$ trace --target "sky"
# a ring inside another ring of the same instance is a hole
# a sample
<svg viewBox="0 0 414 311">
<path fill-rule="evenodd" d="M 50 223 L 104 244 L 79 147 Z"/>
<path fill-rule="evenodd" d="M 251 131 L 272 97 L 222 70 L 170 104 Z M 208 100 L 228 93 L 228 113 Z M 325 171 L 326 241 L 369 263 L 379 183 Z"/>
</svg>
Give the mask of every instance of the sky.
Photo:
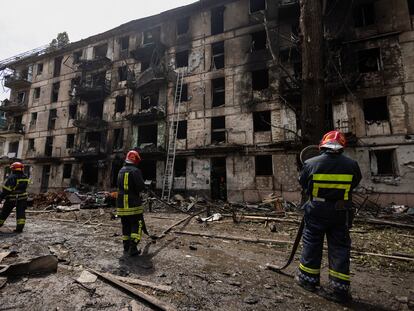
<svg viewBox="0 0 414 311">
<path fill-rule="evenodd" d="M 117 0 L 73 0 L 69 1 L 43 0 L 15 0 L 13 1 L 1 1 L 0 9 L 3 14 L 0 19 L 0 61 L 23 52 L 48 44 L 59 33 L 64 31 L 68 33 L 70 41 L 74 42 L 116 27 L 129 21 L 159 13 L 174 8 L 196 2 L 195 0 Z M 0 101 L 9 96 L 0 85 Z"/>
</svg>

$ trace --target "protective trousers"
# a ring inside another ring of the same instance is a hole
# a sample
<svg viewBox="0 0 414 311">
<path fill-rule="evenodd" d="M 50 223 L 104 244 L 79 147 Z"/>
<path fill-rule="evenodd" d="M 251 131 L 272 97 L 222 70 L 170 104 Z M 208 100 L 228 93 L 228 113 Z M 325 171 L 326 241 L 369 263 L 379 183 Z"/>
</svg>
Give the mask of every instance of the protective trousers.
<svg viewBox="0 0 414 311">
<path fill-rule="evenodd" d="M 22 232 L 25 225 L 26 218 L 25 215 L 25 211 L 27 207 L 27 199 L 25 198 L 23 199 L 6 199 L 3 205 L 3 207 L 0 213 L 0 227 L 4 224 L 6 220 L 12 211 L 15 206 L 16 208 L 16 231 L 18 232 Z"/>
<path fill-rule="evenodd" d="M 322 257 L 324 237 L 326 233 L 328 245 L 329 273 L 329 280 L 330 286 L 334 291 L 343 292 L 348 292 L 350 287 L 350 258 L 351 242 L 347 220 L 348 218 L 346 210 L 335 210 L 335 203 L 321 202 L 309 202 L 305 204 L 305 226 L 303 234 L 303 248 L 299 268 L 299 277 L 302 282 L 307 282 L 314 285 L 319 285 L 320 279 L 320 269 Z"/>
<path fill-rule="evenodd" d="M 142 237 L 142 232 L 148 235 L 147 229 L 146 228 L 144 219 L 143 214 L 137 214 L 139 215 L 121 216 L 122 232 L 123 235 L 122 238 L 125 252 L 129 250 L 130 246 L 136 246 L 140 241 Z"/>
</svg>

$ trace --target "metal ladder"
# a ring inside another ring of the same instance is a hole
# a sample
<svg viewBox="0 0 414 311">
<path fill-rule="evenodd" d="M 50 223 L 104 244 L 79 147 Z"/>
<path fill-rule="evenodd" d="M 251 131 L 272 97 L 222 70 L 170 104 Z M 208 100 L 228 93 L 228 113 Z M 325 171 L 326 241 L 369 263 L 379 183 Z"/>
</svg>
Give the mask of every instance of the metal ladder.
<svg viewBox="0 0 414 311">
<path fill-rule="evenodd" d="M 184 71 L 180 70 L 177 74 L 177 78 L 175 88 L 175 93 L 173 115 L 169 125 L 168 146 L 167 156 L 163 182 L 162 195 L 162 199 L 169 201 L 173 184 L 174 165 L 175 161 L 176 148 L 176 144 L 178 128 L 180 112 L 181 100 L 183 84 Z"/>
</svg>

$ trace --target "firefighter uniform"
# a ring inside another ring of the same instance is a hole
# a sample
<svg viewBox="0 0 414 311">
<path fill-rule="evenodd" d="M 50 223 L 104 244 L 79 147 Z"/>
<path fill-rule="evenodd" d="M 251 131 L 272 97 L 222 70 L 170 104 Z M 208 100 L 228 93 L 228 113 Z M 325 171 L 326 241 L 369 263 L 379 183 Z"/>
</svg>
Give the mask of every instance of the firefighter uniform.
<svg viewBox="0 0 414 311">
<path fill-rule="evenodd" d="M 303 236 L 303 249 L 299 267 L 299 284 L 306 284 L 312 287 L 319 285 L 320 277 L 320 270 L 323 248 L 324 236 L 327 235 L 329 266 L 329 279 L 330 287 L 338 297 L 349 297 L 350 279 L 350 258 L 351 242 L 349 231 L 352 220 L 352 191 L 359 183 L 361 179 L 361 173 L 357 162 L 345 156 L 340 152 L 331 152 L 327 150 L 323 150 L 321 155 L 310 159 L 305 162 L 299 180 L 301 185 L 310 198 L 304 205 L 305 213 L 305 226 Z"/>
<path fill-rule="evenodd" d="M 123 168 L 119 171 L 117 185 L 118 183 L 117 211 L 117 215 L 121 217 L 124 251 L 128 251 L 132 254 L 137 254 L 137 245 L 140 241 L 142 236 L 142 232 L 148 234 L 145 225 L 143 214 L 142 199 L 141 201 L 140 192 L 144 190 L 145 186 L 141 171 L 135 165 L 126 163 Z"/>
<path fill-rule="evenodd" d="M 3 187 L 2 191 L 0 195 L 0 201 L 5 200 L 3 207 L 0 214 L 0 227 L 4 224 L 6 220 L 12 211 L 15 206 L 16 208 L 16 232 L 22 232 L 26 222 L 25 211 L 27 207 L 27 201 L 28 195 L 26 191 L 28 186 L 29 180 L 25 174 L 21 171 L 13 171 L 8 177 Z"/>
</svg>

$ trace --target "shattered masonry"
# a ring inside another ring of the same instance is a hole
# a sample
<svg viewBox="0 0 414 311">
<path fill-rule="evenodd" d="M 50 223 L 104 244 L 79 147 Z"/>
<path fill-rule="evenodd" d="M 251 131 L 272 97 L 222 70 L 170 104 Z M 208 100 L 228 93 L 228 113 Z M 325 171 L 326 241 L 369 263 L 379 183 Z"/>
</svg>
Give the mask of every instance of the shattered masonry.
<svg viewBox="0 0 414 311">
<path fill-rule="evenodd" d="M 301 76 L 301 59 L 298 41 L 299 7 L 297 1 L 232 0 L 212 1 L 205 0 L 150 17 L 132 21 L 116 28 L 45 54 L 29 56 L 8 64 L 4 85 L 12 89 L 10 99 L 3 102 L 0 108 L 7 116 L 0 131 L 2 139 L 0 182 L 4 178 L 9 163 L 17 158 L 26 162 L 33 182 L 30 190 L 36 192 L 86 184 L 108 189 L 114 188 L 117 174 L 125 152 L 131 148 L 140 147 L 144 159 L 142 166 L 145 178 L 156 180 L 157 188 L 161 188 L 169 122 L 174 111 L 175 69 L 186 69 L 182 100 L 174 185 L 175 189 L 236 202 L 241 201 L 256 202 L 275 191 L 289 201 L 299 197 L 297 154 L 300 148 L 297 127 L 301 98 L 295 79 Z M 414 33 L 412 24 L 414 9 L 412 1 L 396 0 L 392 1 L 328 1 L 326 24 L 329 51 L 326 86 L 330 127 L 345 131 L 350 143 L 349 154 L 359 161 L 364 177 L 362 184 L 377 202 L 413 205 L 414 161 Z"/>
</svg>

